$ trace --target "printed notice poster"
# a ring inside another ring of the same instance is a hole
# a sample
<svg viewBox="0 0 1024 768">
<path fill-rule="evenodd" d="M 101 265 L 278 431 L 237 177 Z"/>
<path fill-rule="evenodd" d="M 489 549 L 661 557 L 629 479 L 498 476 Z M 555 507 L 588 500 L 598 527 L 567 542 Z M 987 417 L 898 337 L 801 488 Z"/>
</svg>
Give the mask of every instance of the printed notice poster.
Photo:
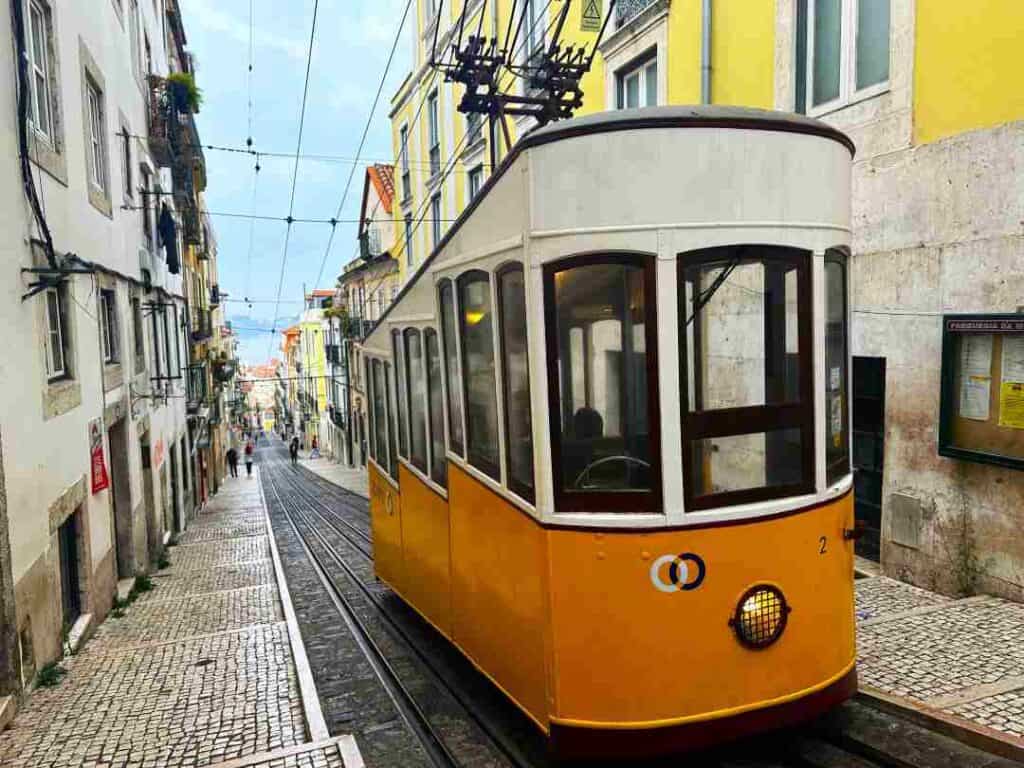
<svg viewBox="0 0 1024 768">
<path fill-rule="evenodd" d="M 989 334 L 964 334 L 961 339 L 961 372 L 960 417 L 980 421 L 988 421 L 990 413 L 989 406 L 991 387 L 991 367 L 993 336 Z"/>
<path fill-rule="evenodd" d="M 1000 390 L 1000 407 L 999 426 L 1017 429 L 1024 429 L 1024 383 L 1016 382 L 1002 382 Z"/>
<path fill-rule="evenodd" d="M 1001 379 L 1003 383 L 1024 383 L 1024 335 L 1007 335 L 1002 337 L 1002 348 Z"/>
</svg>

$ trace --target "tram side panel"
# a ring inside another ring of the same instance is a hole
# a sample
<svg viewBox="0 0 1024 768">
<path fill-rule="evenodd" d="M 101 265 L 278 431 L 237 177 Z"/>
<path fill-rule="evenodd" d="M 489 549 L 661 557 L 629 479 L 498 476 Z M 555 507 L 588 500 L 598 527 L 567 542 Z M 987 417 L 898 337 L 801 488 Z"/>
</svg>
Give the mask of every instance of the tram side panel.
<svg viewBox="0 0 1024 768">
<path fill-rule="evenodd" d="M 651 728 L 728 716 L 806 696 L 844 677 L 852 668 L 855 656 L 851 542 L 843 540 L 843 530 L 853 526 L 852 496 L 807 511 L 777 519 L 731 526 L 645 533 L 633 530 L 620 532 L 550 531 L 552 610 L 555 674 L 559 683 L 552 721 L 571 728 Z M 761 651 L 741 646 L 729 622 L 746 590 L 757 583 L 780 587 L 792 609 L 780 640 Z M 671 568 L 675 556 L 692 554 L 683 567 Z"/>
<path fill-rule="evenodd" d="M 404 465 L 400 465 L 399 474 L 403 505 L 401 524 L 404 561 L 405 584 L 401 591 L 403 598 L 408 602 L 448 638 L 452 638 L 451 605 L 450 528 L 448 502 L 429 487 Z"/>
<path fill-rule="evenodd" d="M 452 518 L 452 592 L 454 641 L 471 660 L 543 728 L 547 728 L 549 705 L 545 648 L 549 630 L 546 589 L 547 555 L 545 531 L 528 516 L 454 464 L 449 464 L 449 495 Z"/>
<path fill-rule="evenodd" d="M 372 462 L 368 467 L 370 492 L 370 506 L 375 574 L 398 591 L 403 593 L 405 586 L 403 559 L 402 526 L 402 500 L 398 491 Z"/>
</svg>

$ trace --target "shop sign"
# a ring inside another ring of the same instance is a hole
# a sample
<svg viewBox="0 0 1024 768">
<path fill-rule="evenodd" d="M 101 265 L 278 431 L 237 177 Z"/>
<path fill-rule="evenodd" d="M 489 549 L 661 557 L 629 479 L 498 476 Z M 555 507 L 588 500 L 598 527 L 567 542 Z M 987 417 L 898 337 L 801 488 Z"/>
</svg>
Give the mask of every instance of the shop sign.
<svg viewBox="0 0 1024 768">
<path fill-rule="evenodd" d="M 91 462 L 91 488 L 93 495 L 109 487 L 109 478 L 105 463 L 105 458 L 103 448 L 103 438 L 102 419 L 98 418 L 89 422 L 89 431 Z"/>
</svg>

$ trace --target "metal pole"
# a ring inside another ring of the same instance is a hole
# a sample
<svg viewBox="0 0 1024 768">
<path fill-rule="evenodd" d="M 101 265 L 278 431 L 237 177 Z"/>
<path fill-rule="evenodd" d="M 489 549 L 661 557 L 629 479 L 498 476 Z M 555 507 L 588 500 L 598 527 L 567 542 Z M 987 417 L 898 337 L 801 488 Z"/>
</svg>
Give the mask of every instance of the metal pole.
<svg viewBox="0 0 1024 768">
<path fill-rule="evenodd" d="M 702 0 L 702 39 L 701 62 L 701 99 L 703 104 L 711 104 L 711 57 L 712 35 L 712 0 Z"/>
</svg>

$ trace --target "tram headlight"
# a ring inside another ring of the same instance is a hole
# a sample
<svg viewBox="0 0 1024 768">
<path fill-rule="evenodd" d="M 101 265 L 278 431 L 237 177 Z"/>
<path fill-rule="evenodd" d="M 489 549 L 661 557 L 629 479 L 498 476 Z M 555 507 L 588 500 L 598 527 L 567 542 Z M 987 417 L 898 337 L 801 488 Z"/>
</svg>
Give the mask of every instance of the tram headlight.
<svg viewBox="0 0 1024 768">
<path fill-rule="evenodd" d="M 734 629 L 741 644 L 752 649 L 763 649 L 774 643 L 781 635 L 785 628 L 790 609 L 781 591 L 772 585 L 761 584 L 748 589 L 741 598 L 729 623 Z"/>
</svg>

